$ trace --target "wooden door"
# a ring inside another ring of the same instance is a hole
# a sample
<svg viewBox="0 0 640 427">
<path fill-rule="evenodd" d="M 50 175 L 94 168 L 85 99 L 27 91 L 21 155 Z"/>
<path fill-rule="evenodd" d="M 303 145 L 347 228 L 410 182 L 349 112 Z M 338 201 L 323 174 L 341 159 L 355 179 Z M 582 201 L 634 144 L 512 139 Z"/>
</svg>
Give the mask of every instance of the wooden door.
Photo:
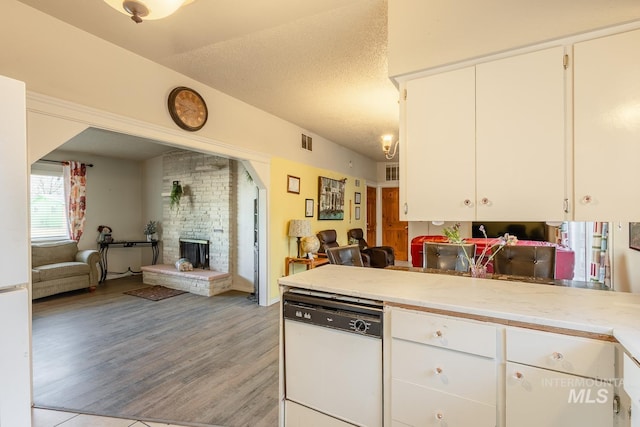
<svg viewBox="0 0 640 427">
<path fill-rule="evenodd" d="M 383 223 L 382 232 L 382 244 L 393 247 L 395 251 L 395 259 L 398 261 L 408 261 L 408 221 L 400 221 L 399 196 L 399 188 L 382 188 L 382 219 Z"/>
<path fill-rule="evenodd" d="M 372 246 L 376 246 L 377 232 L 376 233 L 377 225 L 377 201 L 376 188 L 368 186 L 366 192 L 366 238 L 368 244 Z"/>
</svg>

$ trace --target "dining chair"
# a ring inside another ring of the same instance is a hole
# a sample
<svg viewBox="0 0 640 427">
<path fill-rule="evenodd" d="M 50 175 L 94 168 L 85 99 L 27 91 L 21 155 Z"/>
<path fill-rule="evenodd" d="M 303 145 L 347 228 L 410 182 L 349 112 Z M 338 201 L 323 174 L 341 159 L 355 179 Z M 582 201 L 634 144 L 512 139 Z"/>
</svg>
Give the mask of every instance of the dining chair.
<svg viewBox="0 0 640 427">
<path fill-rule="evenodd" d="M 359 246 L 355 244 L 353 245 L 349 245 L 331 248 L 327 248 L 326 251 L 330 264 L 344 265 L 349 266 L 364 267 L 364 265 Z"/>
<path fill-rule="evenodd" d="M 432 242 L 423 242 L 423 267 L 428 268 L 466 272 L 469 270 L 469 259 L 475 256 L 476 244 L 459 244 Z"/>
<path fill-rule="evenodd" d="M 540 278 L 547 278 L 551 279 L 555 278 L 556 246 L 516 246 L 505 246 L 496 254 L 493 260 L 494 274 L 500 274 Z"/>
</svg>

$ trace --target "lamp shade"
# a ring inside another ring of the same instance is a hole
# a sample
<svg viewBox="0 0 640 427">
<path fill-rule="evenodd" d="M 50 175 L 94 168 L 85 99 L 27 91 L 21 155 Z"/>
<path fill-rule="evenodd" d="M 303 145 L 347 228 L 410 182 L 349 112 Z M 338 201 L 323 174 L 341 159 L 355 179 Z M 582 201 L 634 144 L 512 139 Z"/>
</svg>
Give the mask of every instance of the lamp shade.
<svg viewBox="0 0 640 427">
<path fill-rule="evenodd" d="M 293 219 L 295 220 L 290 220 L 289 225 L 288 237 L 303 237 L 311 235 L 311 224 L 309 220 L 299 220 Z"/>
<path fill-rule="evenodd" d="M 137 16 L 146 20 L 155 20 L 164 18 L 172 14 L 184 4 L 192 2 L 189 0 L 138 0 L 103 0 L 110 6 L 124 14 Z"/>
</svg>

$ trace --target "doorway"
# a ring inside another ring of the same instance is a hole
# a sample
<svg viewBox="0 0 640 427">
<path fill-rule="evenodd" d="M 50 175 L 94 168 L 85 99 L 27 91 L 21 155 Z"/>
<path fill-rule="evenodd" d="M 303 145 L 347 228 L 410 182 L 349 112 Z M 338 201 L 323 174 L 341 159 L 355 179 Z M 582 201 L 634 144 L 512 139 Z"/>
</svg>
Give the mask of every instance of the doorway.
<svg viewBox="0 0 640 427">
<path fill-rule="evenodd" d="M 399 216 L 399 188 L 395 187 L 393 188 L 382 188 L 382 244 L 393 247 L 395 251 L 395 259 L 398 261 L 408 261 L 408 221 L 400 221 Z"/>
<path fill-rule="evenodd" d="M 367 186 L 366 193 L 366 239 L 369 244 L 373 246 L 377 246 L 377 197 L 376 188 L 374 187 Z"/>
</svg>

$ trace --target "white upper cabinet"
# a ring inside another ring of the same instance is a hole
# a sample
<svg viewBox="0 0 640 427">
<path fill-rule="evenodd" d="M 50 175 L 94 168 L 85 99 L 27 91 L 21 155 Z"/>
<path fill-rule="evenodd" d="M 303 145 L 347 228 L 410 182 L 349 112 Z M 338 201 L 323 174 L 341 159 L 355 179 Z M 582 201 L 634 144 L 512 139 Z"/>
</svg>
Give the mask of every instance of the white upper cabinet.
<svg viewBox="0 0 640 427">
<path fill-rule="evenodd" d="M 637 192 L 630 191 L 640 180 L 640 168 L 638 162 L 640 158 L 640 56 L 637 51 L 640 46 L 640 30 L 638 30 L 578 43 L 574 47 L 574 191 L 575 220 L 593 220 L 597 218 L 611 220 L 640 220 L 640 205 Z"/>
<path fill-rule="evenodd" d="M 556 47 L 413 80 L 406 82 L 407 97 L 404 107 L 404 127 L 403 142 L 406 215 L 405 220 L 513 220 L 560 220 L 565 218 L 565 71 L 563 65 L 564 47 Z"/>
<path fill-rule="evenodd" d="M 405 220 L 471 220 L 475 218 L 475 68 L 471 67 L 463 69 L 409 81 L 406 85 L 407 95 L 405 110 L 406 129 L 402 150 L 406 155 L 403 175 L 405 183 L 407 210 Z"/>
<path fill-rule="evenodd" d="M 564 47 L 556 47 L 476 65 L 476 150 L 477 218 L 483 220 L 562 220 L 565 216 L 564 210 L 566 194 L 565 185 L 565 74 L 563 63 Z"/>
</svg>

